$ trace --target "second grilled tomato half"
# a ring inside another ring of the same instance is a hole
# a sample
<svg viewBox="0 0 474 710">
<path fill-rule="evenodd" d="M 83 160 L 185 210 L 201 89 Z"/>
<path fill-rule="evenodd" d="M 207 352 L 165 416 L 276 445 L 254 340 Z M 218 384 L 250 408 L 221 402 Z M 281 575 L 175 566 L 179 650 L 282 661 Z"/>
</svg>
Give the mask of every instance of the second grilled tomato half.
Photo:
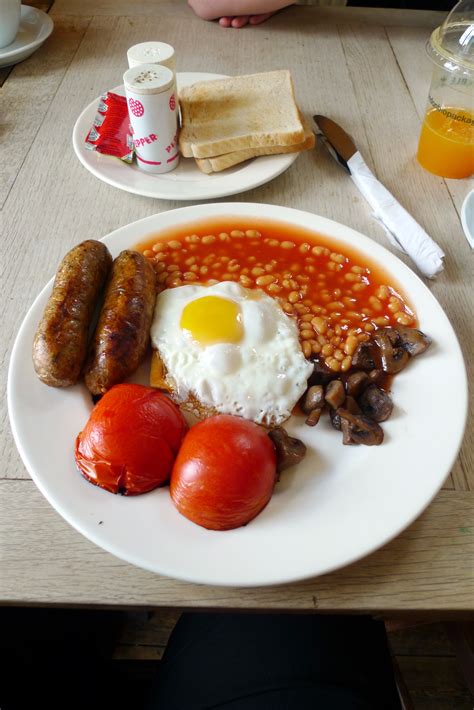
<svg viewBox="0 0 474 710">
<path fill-rule="evenodd" d="M 209 529 L 226 530 L 242 526 L 254 518 L 269 503 L 276 480 L 276 455 L 274 446 L 264 429 L 253 422 L 232 415 L 217 415 L 201 422 L 191 428 L 184 439 L 173 468 L 170 485 L 171 498 L 180 513 L 195 523 Z"/>
</svg>

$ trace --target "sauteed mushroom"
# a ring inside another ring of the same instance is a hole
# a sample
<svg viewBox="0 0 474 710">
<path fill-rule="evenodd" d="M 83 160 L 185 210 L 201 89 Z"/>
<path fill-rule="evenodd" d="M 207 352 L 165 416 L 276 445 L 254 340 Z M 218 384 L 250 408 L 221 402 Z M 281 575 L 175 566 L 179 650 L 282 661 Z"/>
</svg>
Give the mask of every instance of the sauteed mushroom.
<svg viewBox="0 0 474 710">
<path fill-rule="evenodd" d="M 431 338 L 419 330 L 399 325 L 395 327 L 387 327 L 376 330 L 369 341 L 360 343 L 356 349 L 352 358 L 350 373 L 338 375 L 315 359 L 313 372 L 308 382 L 308 389 L 301 400 L 301 409 L 307 414 L 306 425 L 315 426 L 318 422 L 322 413 L 328 410 L 332 427 L 343 432 L 343 444 L 352 444 L 379 445 L 383 440 L 383 432 L 378 423 L 385 421 L 392 415 L 393 403 L 390 395 L 383 389 L 390 380 L 386 375 L 395 375 L 405 367 L 410 358 L 424 352 L 431 343 Z"/>
<path fill-rule="evenodd" d="M 369 384 L 369 377 L 366 372 L 362 371 L 358 371 L 349 375 L 346 380 L 346 389 L 347 395 L 353 397 L 357 397 L 362 391 L 367 384 Z"/>
<path fill-rule="evenodd" d="M 352 439 L 351 432 L 351 424 L 347 420 L 341 419 L 341 430 L 343 435 L 342 440 L 343 445 L 354 445 L 357 443 Z"/>
<path fill-rule="evenodd" d="M 388 393 L 378 387 L 374 384 L 372 384 L 363 392 L 358 401 L 363 414 L 378 422 L 386 421 L 391 415 L 393 408 L 393 403 L 391 398 Z"/>
<path fill-rule="evenodd" d="M 392 340 L 395 331 L 387 333 L 387 328 L 376 332 L 374 335 L 374 341 L 379 347 L 381 361 L 383 370 L 390 374 L 395 374 L 401 371 L 406 365 L 409 359 L 409 353 L 401 347 L 394 347 Z"/>
<path fill-rule="evenodd" d="M 382 428 L 375 422 L 363 415 L 355 415 L 343 408 L 338 408 L 337 413 L 342 421 L 346 422 L 343 443 L 350 443 L 346 440 L 350 437 L 351 443 L 363 444 L 369 446 L 381 444 L 384 436 Z"/>
<path fill-rule="evenodd" d="M 413 357 L 423 353 L 430 345 L 432 341 L 431 338 L 421 331 L 416 329 L 403 326 L 399 326 L 394 329 L 398 334 L 401 346 Z"/>
<path fill-rule="evenodd" d="M 361 409 L 358 404 L 354 397 L 350 396 L 347 396 L 343 407 L 353 414 L 359 414 L 361 413 Z"/>
<path fill-rule="evenodd" d="M 320 408 L 314 408 L 309 414 L 305 421 L 305 423 L 309 426 L 315 426 L 319 421 L 320 417 L 322 413 L 322 409 Z"/>
<path fill-rule="evenodd" d="M 329 411 L 332 427 L 339 431 L 341 430 L 341 418 L 336 409 L 330 409 Z"/>
<path fill-rule="evenodd" d="M 378 386 L 382 383 L 385 377 L 385 373 L 380 369 L 374 369 L 368 373 L 369 383 L 375 384 Z"/>
<path fill-rule="evenodd" d="M 311 385 L 307 390 L 301 401 L 301 405 L 302 411 L 306 414 L 310 414 L 313 410 L 318 409 L 322 409 L 324 405 L 325 401 L 324 394 L 324 389 L 322 385 Z"/>
<path fill-rule="evenodd" d="M 326 389 L 325 395 L 325 399 L 329 406 L 335 409 L 342 405 L 345 399 L 345 392 L 343 383 L 339 380 L 332 380 L 328 385 Z"/>
<path fill-rule="evenodd" d="M 304 457 L 306 453 L 306 447 L 303 442 L 296 438 L 290 437 L 283 427 L 276 427 L 268 433 L 275 447 L 277 460 L 277 471 L 278 473 L 300 462 Z"/>
<path fill-rule="evenodd" d="M 351 424 L 347 420 L 340 418 L 341 429 L 343 436 L 342 441 L 344 445 L 350 445 L 355 444 L 351 437 Z M 348 410 L 352 414 L 357 415 L 361 413 L 360 407 L 355 399 L 351 396 L 347 396 L 344 404 L 344 408 Z"/>
<path fill-rule="evenodd" d="M 375 368 L 376 364 L 373 358 L 373 353 L 372 346 L 370 342 L 361 342 L 357 347 L 354 353 L 352 360 L 352 366 L 364 370 L 371 370 Z"/>
<path fill-rule="evenodd" d="M 310 386 L 320 384 L 325 385 L 337 376 L 335 373 L 327 369 L 319 360 L 315 360 L 313 367 L 313 372 L 309 378 L 308 383 Z"/>
</svg>

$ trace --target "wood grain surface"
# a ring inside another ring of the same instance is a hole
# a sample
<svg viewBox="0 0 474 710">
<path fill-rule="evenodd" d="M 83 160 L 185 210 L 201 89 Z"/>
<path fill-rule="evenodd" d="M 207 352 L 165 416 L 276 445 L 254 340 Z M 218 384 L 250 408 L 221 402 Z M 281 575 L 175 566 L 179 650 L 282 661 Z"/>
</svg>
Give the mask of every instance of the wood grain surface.
<svg viewBox="0 0 474 710">
<path fill-rule="evenodd" d="M 4 204 L 6 199 L 36 136 L 39 128 L 43 122 L 63 78 L 90 22 L 90 18 L 80 17 L 57 22 L 53 33 L 47 42 L 36 53 L 34 62 L 25 61 L 12 68 L 11 80 L 6 82 L 2 90 L 2 101 L 9 109 L 5 123 L 2 127 L 8 135 L 8 147 L 9 159 L 0 163 L 0 209 Z"/>
<path fill-rule="evenodd" d="M 295 584 L 273 587 L 238 589 L 195 585 L 172 580 L 141 570 L 121 561 L 92 544 L 70 527 L 49 505 L 31 481 L 4 481 L 0 482 L 0 547 L 1 553 L 0 598 L 4 603 L 112 606 L 133 609 L 162 607 L 296 610 L 300 611 L 369 612 L 390 615 L 413 612 L 429 614 L 441 619 L 457 614 L 465 618 L 473 614 L 474 568 L 469 563 L 474 553 L 473 492 L 442 492 L 419 519 L 400 536 L 372 555 L 335 573 Z"/>
<path fill-rule="evenodd" d="M 454 610 L 473 608 L 472 561 L 474 506 L 473 426 L 469 424 L 461 452 L 443 491 L 426 512 L 407 532 L 375 555 L 338 573 L 287 588 L 241 592 L 194 587 L 151 575 L 122 563 L 89 543 L 62 521 L 35 489 L 19 457 L 10 434 L 5 393 L 8 364 L 13 340 L 31 303 L 70 246 L 86 238 L 98 238 L 131 221 L 184 204 L 154 200 L 121 192 L 97 180 L 76 160 L 71 143 L 72 129 L 80 111 L 104 91 L 121 83 L 128 46 L 157 35 L 177 48 L 178 70 L 239 74 L 285 67 L 292 71 L 298 100 L 304 112 L 328 114 L 348 129 L 376 174 L 446 251 L 446 270 L 433 282 L 426 282 L 447 313 L 457 333 L 471 378 L 474 347 L 473 331 L 473 257 L 460 228 L 459 209 L 472 181 L 445 181 L 422 170 L 414 159 L 431 70 L 424 58 L 424 41 L 444 16 L 439 13 L 340 8 L 295 7 L 285 10 L 263 25 L 234 32 L 197 19 L 183 1 L 137 0 L 133 5 L 123 0 L 57 0 L 51 10 L 56 30 L 40 50 L 9 73 L 2 90 L 2 102 L 12 107 L 1 121 L 0 143 L 3 159 L 0 169 L 0 214 L 2 281 L 2 321 L 0 521 L 0 602 L 149 606 L 232 606 L 244 608 Z M 370 217 L 370 207 L 319 143 L 314 151 L 300 156 L 294 166 L 271 183 L 227 200 L 282 204 L 311 211 L 353 226 L 390 249 L 381 226 Z"/>
</svg>

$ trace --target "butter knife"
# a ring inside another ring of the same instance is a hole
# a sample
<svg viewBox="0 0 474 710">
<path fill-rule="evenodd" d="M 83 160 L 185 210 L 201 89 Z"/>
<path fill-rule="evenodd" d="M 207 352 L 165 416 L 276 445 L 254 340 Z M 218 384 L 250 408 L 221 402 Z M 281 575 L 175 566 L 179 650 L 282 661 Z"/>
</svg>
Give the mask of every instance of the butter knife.
<svg viewBox="0 0 474 710">
<path fill-rule="evenodd" d="M 336 122 L 322 115 L 314 115 L 313 119 L 319 129 L 323 141 L 331 154 L 336 160 L 350 175 L 353 181 L 374 211 L 374 216 L 383 226 L 392 245 L 409 256 L 423 275 L 432 278 L 443 269 L 444 252 L 373 174 L 355 145 L 352 139 Z"/>
</svg>

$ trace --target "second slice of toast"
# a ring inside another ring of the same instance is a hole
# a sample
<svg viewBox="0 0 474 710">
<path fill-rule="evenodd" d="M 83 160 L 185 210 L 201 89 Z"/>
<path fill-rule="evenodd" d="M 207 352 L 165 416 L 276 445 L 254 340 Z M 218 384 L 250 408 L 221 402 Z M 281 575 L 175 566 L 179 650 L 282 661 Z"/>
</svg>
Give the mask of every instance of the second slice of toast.
<svg viewBox="0 0 474 710">
<path fill-rule="evenodd" d="M 269 155 L 299 152 L 312 149 L 315 145 L 315 135 L 303 117 L 302 121 L 305 131 L 305 138 L 303 142 L 298 144 L 282 146 L 264 146 L 234 151 L 223 155 L 204 159 L 196 158 L 196 163 L 201 170 L 208 175 L 214 172 L 219 172 L 239 164 L 255 157 Z"/>
<path fill-rule="evenodd" d="M 256 74 L 202 82 L 183 88 L 179 95 L 182 119 L 182 126 L 179 138 L 179 146 L 183 157 L 208 158 L 239 150 L 269 146 L 286 146 L 302 143 L 305 139 L 305 132 L 298 113 L 290 72 L 286 69 Z"/>
</svg>

